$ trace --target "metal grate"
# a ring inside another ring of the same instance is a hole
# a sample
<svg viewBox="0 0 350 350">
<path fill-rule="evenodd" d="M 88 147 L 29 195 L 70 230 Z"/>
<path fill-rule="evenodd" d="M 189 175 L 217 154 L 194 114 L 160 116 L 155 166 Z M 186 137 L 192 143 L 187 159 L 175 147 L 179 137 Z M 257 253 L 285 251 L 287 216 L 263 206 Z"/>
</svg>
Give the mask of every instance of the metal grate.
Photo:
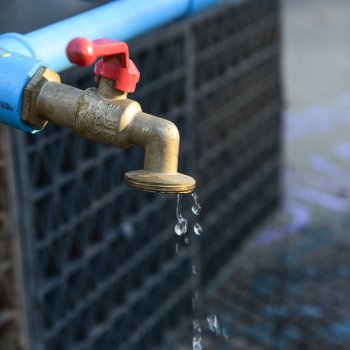
<svg viewBox="0 0 350 350">
<path fill-rule="evenodd" d="M 15 269 L 14 244 L 13 229 L 11 223 L 11 218 L 10 195 L 9 190 L 10 184 L 7 173 L 9 152 L 8 135 L 6 127 L 1 127 L 0 130 L 0 349 L 19 349 L 20 331 L 18 307 L 17 284 L 15 278 Z"/>
<path fill-rule="evenodd" d="M 239 6 L 231 5 L 193 24 L 195 53 L 195 116 L 197 128 L 196 157 L 200 193 L 207 212 L 203 226 L 209 234 L 203 236 L 201 251 L 202 252 L 203 274 L 205 281 L 209 281 L 231 255 L 238 246 L 240 241 L 270 212 L 277 206 L 279 199 L 281 101 L 279 63 L 280 56 L 279 27 L 279 9 L 277 0 L 243 1 Z"/>
<path fill-rule="evenodd" d="M 143 168 L 143 153 L 137 148 L 120 151 L 80 138 L 68 130 L 52 125 L 40 135 L 33 136 L 11 131 L 16 174 L 21 248 L 27 324 L 31 349 L 122 349 L 153 349 L 165 343 L 167 331 L 176 329 L 190 313 L 192 293 L 191 262 L 194 252 L 185 248 L 176 256 L 173 226 L 175 219 L 175 197 L 141 193 L 128 189 L 123 183 L 124 171 Z M 274 208 L 278 200 L 280 102 L 278 61 L 279 51 L 277 0 L 250 0 L 243 2 L 228 3 L 189 20 L 183 20 L 134 41 L 131 45 L 133 58 L 142 73 L 137 93 L 130 97 L 139 100 L 145 111 L 171 119 L 178 125 L 182 137 L 180 170 L 190 174 L 198 173 L 199 191 L 207 213 L 204 225 L 207 235 L 203 237 L 202 257 L 206 281 L 216 273 L 242 237 Z M 64 82 L 84 87 L 91 86 L 92 72 L 80 68 L 64 74 Z"/>
</svg>

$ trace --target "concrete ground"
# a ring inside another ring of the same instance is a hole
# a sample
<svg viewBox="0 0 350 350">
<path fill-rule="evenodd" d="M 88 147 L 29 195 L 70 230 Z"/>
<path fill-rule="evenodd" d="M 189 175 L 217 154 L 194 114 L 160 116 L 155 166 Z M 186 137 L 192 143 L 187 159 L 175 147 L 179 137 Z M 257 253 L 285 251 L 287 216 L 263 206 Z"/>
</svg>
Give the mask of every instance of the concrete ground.
<svg viewBox="0 0 350 350">
<path fill-rule="evenodd" d="M 350 136 L 344 114 L 349 106 L 350 78 L 350 23 L 348 14 L 350 13 L 350 2 L 346 0 L 283 0 L 283 67 L 285 94 L 287 114 L 286 121 L 286 164 L 288 168 L 310 171 L 310 162 L 319 163 L 315 168 L 321 167 L 325 157 L 330 161 L 334 162 L 350 171 L 350 162 L 345 163 L 342 159 L 337 159 L 336 153 L 343 152 L 349 147 Z M 295 135 L 299 141 L 302 136 L 303 142 L 295 142 Z M 331 129 L 330 133 L 323 132 Z"/>
<path fill-rule="evenodd" d="M 285 81 L 285 93 L 288 109 L 298 109 L 317 103 L 331 102 L 340 93 L 350 89 L 350 23 L 349 19 L 350 5 L 349 0 L 283 0 L 283 43 L 284 57 L 283 62 Z"/>
</svg>

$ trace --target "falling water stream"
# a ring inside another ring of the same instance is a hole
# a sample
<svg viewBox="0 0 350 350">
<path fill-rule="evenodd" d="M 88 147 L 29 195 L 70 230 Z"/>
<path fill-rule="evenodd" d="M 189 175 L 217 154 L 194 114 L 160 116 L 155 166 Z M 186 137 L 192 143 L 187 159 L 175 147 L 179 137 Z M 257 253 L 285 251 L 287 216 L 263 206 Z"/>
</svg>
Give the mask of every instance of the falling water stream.
<svg viewBox="0 0 350 350">
<path fill-rule="evenodd" d="M 182 195 L 178 194 L 177 197 L 177 205 L 176 209 L 177 223 L 174 230 L 177 235 L 180 236 L 185 235 L 184 241 L 187 246 L 190 242 L 189 235 L 186 235 L 188 230 L 188 223 L 187 219 L 182 216 L 181 211 L 181 205 Z M 222 336 L 227 343 L 228 340 L 228 334 L 226 328 L 220 328 L 219 322 L 217 316 L 214 314 L 209 314 L 206 318 L 209 330 L 217 336 Z M 195 317 L 193 320 L 193 331 L 192 346 L 193 350 L 203 350 L 202 341 L 202 327 L 201 323 L 200 318 Z M 198 195 L 194 192 L 192 195 L 194 202 L 191 208 L 193 214 L 197 216 L 201 213 L 201 207 L 198 199 Z M 192 304 L 193 310 L 196 311 L 199 297 L 198 289 L 196 287 L 193 289 Z M 193 233 L 200 237 L 203 232 L 201 225 L 196 221 L 193 226 Z M 197 274 L 197 267 L 193 262 L 192 267 L 192 273 L 194 279 Z M 176 244 L 176 254 L 179 250 L 179 244 Z"/>
<path fill-rule="evenodd" d="M 187 226 L 188 224 L 186 219 L 182 217 L 181 210 L 181 194 L 177 195 L 177 204 L 176 211 L 177 219 L 178 223 L 175 226 L 175 233 L 179 236 L 180 236 L 187 233 Z"/>
</svg>

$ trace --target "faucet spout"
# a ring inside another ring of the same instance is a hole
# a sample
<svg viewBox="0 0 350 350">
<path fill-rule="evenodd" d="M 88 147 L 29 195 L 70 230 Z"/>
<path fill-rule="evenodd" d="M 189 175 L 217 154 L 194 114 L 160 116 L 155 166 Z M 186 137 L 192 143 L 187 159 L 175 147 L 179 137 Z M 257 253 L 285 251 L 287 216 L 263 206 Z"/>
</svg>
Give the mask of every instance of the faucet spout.
<svg viewBox="0 0 350 350">
<path fill-rule="evenodd" d="M 180 136 L 177 127 L 170 121 L 141 112 L 138 112 L 130 124 L 130 139 L 132 144 L 136 144 L 142 146 L 145 150 L 144 170 L 132 171 L 125 174 L 125 181 L 131 187 L 145 191 L 171 193 L 189 193 L 193 191 L 195 187 L 195 180 L 188 176 L 177 172 L 180 140 Z"/>
<path fill-rule="evenodd" d="M 130 140 L 132 144 L 139 145 L 145 149 L 145 153 L 144 170 L 149 172 L 166 173 L 177 173 L 180 140 L 180 136 L 177 127 L 171 121 L 154 116 L 143 112 L 139 112 L 135 116 L 129 126 Z"/>
<path fill-rule="evenodd" d="M 140 105 L 135 101 L 128 99 L 126 94 L 115 92 L 111 88 L 111 81 L 101 78 L 99 89 L 91 88 L 84 91 L 61 83 L 57 81 L 47 80 L 47 72 L 41 70 L 36 73 L 33 78 L 36 83 L 31 85 L 26 92 L 27 96 L 26 100 L 28 104 L 26 118 L 29 123 L 42 123 L 48 121 L 70 128 L 82 136 L 86 138 L 120 148 L 124 148 L 134 145 L 142 146 L 145 150 L 144 170 L 132 171 L 125 174 L 125 181 L 130 187 L 144 191 L 168 193 L 188 193 L 193 192 L 196 183 L 192 177 L 177 172 L 180 140 L 178 129 L 172 122 L 143 112 Z"/>
</svg>

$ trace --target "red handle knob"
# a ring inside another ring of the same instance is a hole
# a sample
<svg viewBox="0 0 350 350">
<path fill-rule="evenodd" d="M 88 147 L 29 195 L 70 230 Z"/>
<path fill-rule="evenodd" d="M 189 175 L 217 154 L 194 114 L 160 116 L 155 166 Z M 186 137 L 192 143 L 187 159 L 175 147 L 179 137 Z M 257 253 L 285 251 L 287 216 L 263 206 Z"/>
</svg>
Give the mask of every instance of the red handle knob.
<svg viewBox="0 0 350 350">
<path fill-rule="evenodd" d="M 127 92 L 133 92 L 140 77 L 140 73 L 133 61 L 129 59 L 129 51 L 128 46 L 125 42 L 121 42 L 109 39 L 99 39 L 94 41 L 81 37 L 72 40 L 68 45 L 66 50 L 68 58 L 71 62 L 81 66 L 88 66 L 94 63 L 98 57 L 104 58 L 95 64 L 95 72 L 98 77 L 103 77 L 115 80 L 115 89 Z"/>
</svg>

